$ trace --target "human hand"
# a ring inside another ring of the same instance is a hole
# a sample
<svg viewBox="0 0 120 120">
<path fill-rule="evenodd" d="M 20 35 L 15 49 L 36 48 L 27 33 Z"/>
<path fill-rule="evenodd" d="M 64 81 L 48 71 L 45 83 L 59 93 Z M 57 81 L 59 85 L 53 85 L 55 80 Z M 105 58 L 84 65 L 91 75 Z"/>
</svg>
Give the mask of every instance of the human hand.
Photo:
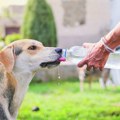
<svg viewBox="0 0 120 120">
<path fill-rule="evenodd" d="M 103 69 L 106 62 L 108 58 L 110 53 L 107 51 L 106 50 L 104 47 L 103 43 L 100 41 L 96 43 L 84 43 L 83 46 L 84 47 L 88 49 L 89 49 L 89 53 L 88 54 L 82 61 L 78 63 L 78 67 L 83 67 L 81 66 L 87 65 L 87 70 L 90 70 L 92 67 L 94 69 L 99 68 L 101 71 Z"/>
</svg>

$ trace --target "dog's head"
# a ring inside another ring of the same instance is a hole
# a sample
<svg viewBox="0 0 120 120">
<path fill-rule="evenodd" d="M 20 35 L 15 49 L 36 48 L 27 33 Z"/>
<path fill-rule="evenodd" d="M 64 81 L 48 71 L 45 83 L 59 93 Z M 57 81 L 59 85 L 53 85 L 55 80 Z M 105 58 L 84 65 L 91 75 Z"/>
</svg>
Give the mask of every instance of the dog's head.
<svg viewBox="0 0 120 120">
<path fill-rule="evenodd" d="M 19 40 L 17 41 L 12 43 L 8 46 L 3 49 L 0 53 L 0 60 L 4 65 L 7 71 L 10 72 L 14 69 L 15 71 L 19 71 L 28 70 L 33 72 L 39 70 L 40 68 L 44 68 L 46 67 L 50 68 L 59 65 L 59 58 L 61 57 L 62 49 L 59 48 L 45 47 L 40 42 L 33 40 Z"/>
</svg>

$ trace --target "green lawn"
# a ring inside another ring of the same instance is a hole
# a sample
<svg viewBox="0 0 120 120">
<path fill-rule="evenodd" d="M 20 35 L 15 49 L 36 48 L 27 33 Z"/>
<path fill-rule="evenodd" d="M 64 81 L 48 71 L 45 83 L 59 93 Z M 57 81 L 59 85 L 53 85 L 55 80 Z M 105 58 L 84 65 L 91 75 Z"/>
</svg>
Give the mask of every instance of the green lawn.
<svg viewBox="0 0 120 120">
<path fill-rule="evenodd" d="M 89 88 L 86 82 L 85 87 L 85 91 L 81 93 L 79 90 L 79 81 L 66 81 L 62 82 L 62 81 L 43 83 L 35 84 L 31 84 L 29 89 L 23 102 L 19 112 L 18 119 L 16 120 L 120 120 L 120 89 L 119 87 L 115 88 L 108 88 L 107 90 L 103 90 L 100 88 L 98 83 L 94 83 L 91 91 Z M 32 108 L 37 105 L 40 109 L 40 111 L 34 112 L 32 112 Z"/>
</svg>

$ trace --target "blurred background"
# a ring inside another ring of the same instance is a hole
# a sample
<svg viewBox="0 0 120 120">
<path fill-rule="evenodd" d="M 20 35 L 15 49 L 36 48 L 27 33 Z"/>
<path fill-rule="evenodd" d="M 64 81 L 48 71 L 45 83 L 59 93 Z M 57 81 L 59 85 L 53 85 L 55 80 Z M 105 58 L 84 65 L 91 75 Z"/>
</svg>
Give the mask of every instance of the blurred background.
<svg viewBox="0 0 120 120">
<path fill-rule="evenodd" d="M 99 41 L 101 37 L 107 34 L 120 20 L 120 0 L 8 0 L 0 0 L 0 49 L 14 41 L 25 38 L 35 39 L 41 42 L 46 46 L 65 48 L 69 48 L 77 45 L 81 46 L 85 42 L 95 42 Z M 62 63 L 59 67 L 52 69 L 45 69 L 38 72 L 30 85 L 30 87 L 21 108 L 19 112 L 18 120 L 120 120 L 120 94 L 119 96 L 120 88 L 120 70 L 115 70 L 105 69 L 101 72 L 97 70 L 98 71 L 91 71 L 87 72 L 84 67 L 82 68 L 78 68 L 70 61 L 66 61 L 68 62 Z"/>
</svg>

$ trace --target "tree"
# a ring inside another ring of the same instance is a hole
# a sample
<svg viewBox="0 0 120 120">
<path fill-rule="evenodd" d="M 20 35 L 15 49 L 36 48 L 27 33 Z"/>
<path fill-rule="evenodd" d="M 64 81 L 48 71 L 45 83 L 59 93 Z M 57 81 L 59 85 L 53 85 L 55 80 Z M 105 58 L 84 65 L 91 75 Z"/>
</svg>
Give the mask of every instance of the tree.
<svg viewBox="0 0 120 120">
<path fill-rule="evenodd" d="M 29 0 L 27 5 L 26 7 L 25 14 L 22 27 L 21 31 L 23 39 L 24 38 L 26 38 L 35 39 L 41 42 L 46 46 L 56 46 L 57 42 L 56 31 L 55 23 L 51 8 L 50 7 L 46 2 L 45 0 Z"/>
</svg>

